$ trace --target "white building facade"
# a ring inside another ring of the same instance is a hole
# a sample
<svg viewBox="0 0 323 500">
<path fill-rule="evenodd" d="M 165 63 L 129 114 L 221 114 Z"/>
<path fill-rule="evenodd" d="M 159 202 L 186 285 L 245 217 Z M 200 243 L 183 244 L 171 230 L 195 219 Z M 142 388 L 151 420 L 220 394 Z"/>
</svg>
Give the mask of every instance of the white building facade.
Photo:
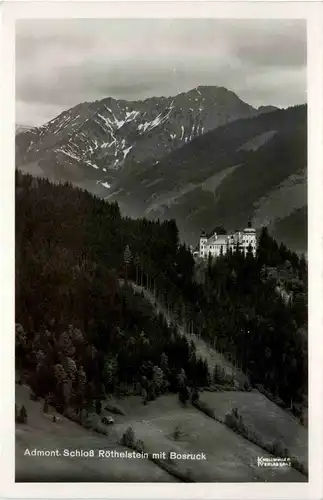
<svg viewBox="0 0 323 500">
<path fill-rule="evenodd" d="M 232 234 L 225 235 L 214 233 L 209 239 L 204 233 L 200 236 L 199 249 L 195 254 L 202 258 L 208 258 L 210 255 L 215 258 L 225 254 L 230 250 L 234 251 L 238 244 L 241 251 L 242 251 L 246 254 L 250 246 L 254 257 L 256 254 L 257 244 L 256 231 L 249 222 L 247 229 L 246 227 L 243 231 L 238 231 Z"/>
</svg>

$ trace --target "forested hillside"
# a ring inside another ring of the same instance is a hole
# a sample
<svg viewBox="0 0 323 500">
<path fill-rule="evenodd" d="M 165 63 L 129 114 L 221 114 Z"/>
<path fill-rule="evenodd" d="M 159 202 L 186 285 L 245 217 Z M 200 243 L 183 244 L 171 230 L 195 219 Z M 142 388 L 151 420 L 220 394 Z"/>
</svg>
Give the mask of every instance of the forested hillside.
<svg viewBox="0 0 323 500">
<path fill-rule="evenodd" d="M 207 385 L 207 369 L 204 362 L 196 359 L 193 347 L 178 335 L 175 328 L 169 328 L 163 318 L 155 315 L 151 306 L 133 293 L 130 287 L 119 287 L 118 277 L 124 276 L 124 245 L 130 243 L 131 248 L 138 250 L 149 271 L 160 274 L 164 266 L 176 286 L 176 278 L 181 284 L 180 272 L 187 268 L 181 254 L 187 257 L 192 267 L 191 257 L 184 248 L 179 247 L 176 225 L 170 222 L 161 225 L 140 221 L 121 220 L 117 204 L 110 205 L 86 192 L 73 188 L 69 185 L 54 185 L 43 179 L 37 179 L 17 173 L 16 236 L 16 366 L 23 371 L 36 394 L 49 398 L 52 403 L 64 410 L 68 406 L 81 407 L 86 401 L 99 400 L 104 392 L 119 392 L 125 385 L 141 382 L 149 400 L 168 388 L 177 391 L 177 377 L 184 369 L 190 385 Z"/>
<path fill-rule="evenodd" d="M 257 258 L 241 255 L 239 250 L 208 264 L 197 279 L 195 262 L 187 248 L 179 243 L 178 229 L 174 221 L 154 222 L 143 219 L 134 220 L 121 218 L 117 203 L 110 204 L 67 183 L 55 185 L 44 179 L 37 179 L 16 171 L 16 365 L 34 391 L 62 410 L 72 407 L 79 409 L 85 404 L 100 400 L 104 393 L 119 393 L 128 385 L 137 384 L 147 401 L 166 391 L 180 391 L 185 380 L 188 387 L 201 387 L 210 383 L 214 374 L 209 374 L 205 361 L 197 359 L 194 346 L 179 335 L 176 326 L 168 326 L 162 316 L 156 316 L 153 308 L 126 283 L 131 280 L 151 289 L 181 323 L 192 323 L 196 331 L 247 372 L 252 384 L 260 384 L 283 404 L 303 403 L 307 393 L 307 271 L 305 261 L 271 238 L 266 231 L 262 231 Z M 125 286 L 120 286 L 120 279 L 125 279 Z"/>
<path fill-rule="evenodd" d="M 245 257 L 237 252 L 218 258 L 215 262 L 209 261 L 202 290 L 201 313 L 195 317 L 200 326 L 203 336 L 214 342 L 215 347 L 226 354 L 233 361 L 248 374 L 252 385 L 261 384 L 277 401 L 281 399 L 287 404 L 302 403 L 307 392 L 307 266 L 304 258 L 299 259 L 296 254 L 289 251 L 283 244 L 278 245 L 264 228 L 259 240 L 257 257 L 253 258 L 251 252 Z"/>
</svg>

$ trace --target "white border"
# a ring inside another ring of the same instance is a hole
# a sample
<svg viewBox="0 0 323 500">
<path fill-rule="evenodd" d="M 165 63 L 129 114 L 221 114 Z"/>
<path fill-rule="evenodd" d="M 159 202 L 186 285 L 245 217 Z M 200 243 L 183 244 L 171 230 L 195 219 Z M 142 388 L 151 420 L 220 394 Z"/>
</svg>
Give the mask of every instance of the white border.
<svg viewBox="0 0 323 500">
<path fill-rule="evenodd" d="M 259 500 L 263 498 L 299 500 L 323 498 L 322 462 L 323 424 L 322 346 L 323 304 L 323 241 L 322 237 L 323 207 L 323 139 L 322 93 L 323 89 L 323 27 L 322 4 L 313 2 L 269 2 L 186 2 L 166 0 L 159 2 L 146 1 L 92 2 L 77 3 L 77 0 L 51 2 L 33 1 L 3 3 L 1 9 L 1 73 L 0 78 L 1 100 L 0 140 L 1 238 L 1 289 L 0 296 L 1 338 L 1 385 L 0 400 L 1 422 L 0 431 L 2 448 L 0 468 L 0 494 L 12 498 L 136 498 L 140 499 L 163 498 L 206 498 L 233 499 L 238 498 Z M 309 181 L 308 186 L 309 235 L 308 255 L 309 259 L 309 346 L 310 360 L 309 367 L 310 401 L 309 464 L 310 472 L 309 483 L 197 483 L 191 484 L 157 483 L 44 483 L 14 484 L 14 349 L 13 336 L 14 314 L 14 150 L 15 123 L 14 100 L 14 20 L 20 18 L 74 18 L 97 18 L 101 17 L 120 18 L 246 18 L 306 18 L 308 29 L 308 111 L 309 141 L 308 164 Z"/>
</svg>

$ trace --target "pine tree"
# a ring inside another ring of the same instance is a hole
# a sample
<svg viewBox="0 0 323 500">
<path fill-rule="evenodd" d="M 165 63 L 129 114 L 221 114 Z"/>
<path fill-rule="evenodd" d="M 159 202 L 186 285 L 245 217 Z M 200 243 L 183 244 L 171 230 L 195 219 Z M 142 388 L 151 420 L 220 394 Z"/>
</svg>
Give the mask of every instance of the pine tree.
<svg viewBox="0 0 323 500">
<path fill-rule="evenodd" d="M 134 264 L 136 269 L 136 283 L 138 286 L 139 282 L 139 274 L 141 262 L 140 258 L 138 254 L 137 253 L 134 260 Z"/>
<path fill-rule="evenodd" d="M 132 448 L 133 448 L 135 441 L 135 435 L 133 430 L 131 426 L 129 426 L 123 435 L 121 440 L 121 444 L 127 447 Z"/>
<path fill-rule="evenodd" d="M 199 394 L 197 389 L 195 387 L 192 393 L 191 400 L 193 405 L 197 403 L 199 399 Z"/>
<path fill-rule="evenodd" d="M 127 245 L 124 251 L 124 255 L 125 271 L 125 279 L 127 282 L 128 278 L 128 268 L 132 260 L 132 254 L 129 245 Z"/>
<path fill-rule="evenodd" d="M 19 422 L 21 423 L 25 423 L 23 424 L 27 423 L 27 411 L 24 405 L 22 405 L 22 406 L 19 413 Z"/>
<path fill-rule="evenodd" d="M 96 413 L 99 415 L 101 415 L 102 409 L 102 405 L 100 400 L 97 400 L 96 403 Z"/>
</svg>

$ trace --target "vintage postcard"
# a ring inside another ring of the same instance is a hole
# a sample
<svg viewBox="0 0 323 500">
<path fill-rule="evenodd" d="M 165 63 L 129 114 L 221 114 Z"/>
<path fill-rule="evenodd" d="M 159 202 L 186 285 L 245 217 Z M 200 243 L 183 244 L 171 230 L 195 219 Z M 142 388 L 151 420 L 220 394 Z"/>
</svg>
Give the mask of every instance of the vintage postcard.
<svg viewBox="0 0 323 500">
<path fill-rule="evenodd" d="M 11 311 L 6 308 L 5 336 L 9 342 L 5 363 L 8 392 L 7 441 L 6 495 L 38 498 L 52 496 L 128 498 L 320 498 L 320 427 L 311 411 L 321 411 L 322 374 L 318 365 L 322 356 L 322 210 L 322 146 L 322 97 L 318 91 L 323 80 L 321 5 L 316 3 L 180 2 L 55 3 L 23 2 L 4 6 L 2 28 L 3 90 L 2 142 L 7 161 L 2 188 L 11 185 L 11 212 L 6 216 L 12 243 L 6 272 L 11 284 Z"/>
</svg>

